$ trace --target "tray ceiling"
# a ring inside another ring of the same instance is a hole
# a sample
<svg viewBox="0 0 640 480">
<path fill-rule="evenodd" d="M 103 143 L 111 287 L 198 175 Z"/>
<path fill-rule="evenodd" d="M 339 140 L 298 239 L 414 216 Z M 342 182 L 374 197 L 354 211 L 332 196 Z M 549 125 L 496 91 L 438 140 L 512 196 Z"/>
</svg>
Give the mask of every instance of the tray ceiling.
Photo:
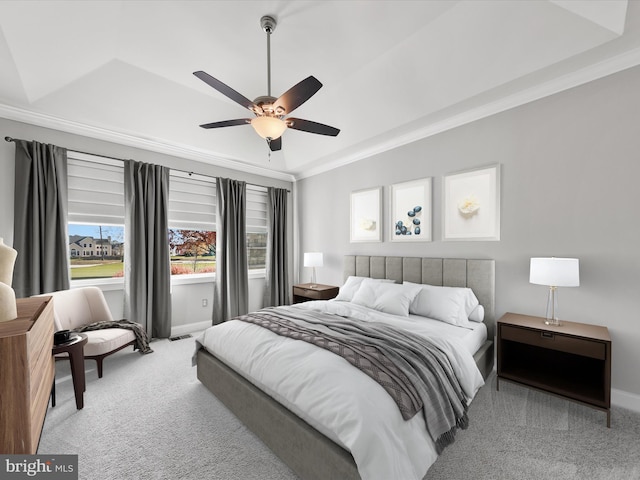
<svg viewBox="0 0 640 480">
<path fill-rule="evenodd" d="M 580 84 L 640 63 L 640 3 L 623 0 L 591 1 L 381 1 L 5 1 L 0 2 L 0 116 L 213 163 L 284 178 L 308 176 Z M 206 131 L 198 124 L 247 116 L 246 111 L 193 76 L 192 72 L 202 69 L 251 99 L 266 94 L 266 42 L 258 20 L 267 13 L 276 17 L 279 23 L 271 39 L 272 63 L 272 92 L 276 97 L 310 74 L 325 85 L 294 115 L 341 128 L 340 136 L 333 138 L 289 130 L 283 135 L 283 149 L 269 156 L 266 144 L 249 125 Z"/>
</svg>

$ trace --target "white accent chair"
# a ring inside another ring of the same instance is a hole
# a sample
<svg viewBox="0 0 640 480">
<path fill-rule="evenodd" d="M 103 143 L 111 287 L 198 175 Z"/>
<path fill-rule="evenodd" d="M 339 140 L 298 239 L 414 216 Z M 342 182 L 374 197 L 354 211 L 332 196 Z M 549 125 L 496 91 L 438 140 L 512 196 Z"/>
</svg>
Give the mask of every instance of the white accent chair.
<svg viewBox="0 0 640 480">
<path fill-rule="evenodd" d="M 114 321 L 101 289 L 97 287 L 83 287 L 75 289 L 54 292 L 41 295 L 53 297 L 55 331 L 64 330 L 72 330 L 79 327 L 101 321 Z M 98 377 L 102 378 L 104 358 L 130 345 L 135 345 L 135 336 L 132 330 L 118 328 L 109 328 L 105 329 L 82 332 L 89 338 L 84 347 L 84 358 L 95 360 L 97 364 Z"/>
</svg>

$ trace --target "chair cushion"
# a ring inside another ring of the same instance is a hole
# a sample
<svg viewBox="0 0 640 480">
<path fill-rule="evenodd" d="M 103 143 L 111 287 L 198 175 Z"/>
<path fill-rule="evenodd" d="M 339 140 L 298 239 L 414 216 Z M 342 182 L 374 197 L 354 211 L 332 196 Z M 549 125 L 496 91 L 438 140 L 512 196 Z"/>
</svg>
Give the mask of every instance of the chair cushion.
<svg viewBox="0 0 640 480">
<path fill-rule="evenodd" d="M 88 341 L 84 348 L 84 356 L 91 356 L 102 355 L 110 352 L 136 339 L 133 331 L 119 328 L 109 328 L 106 329 L 82 332 L 88 337 Z"/>
<path fill-rule="evenodd" d="M 101 355 L 106 354 L 127 344 L 135 339 L 134 331 L 118 328 L 109 328 L 107 329 L 83 332 L 87 337 L 87 342 L 84 347 L 83 351 L 85 357 Z M 56 355 L 56 357 L 63 358 L 68 356 L 67 352 Z"/>
</svg>

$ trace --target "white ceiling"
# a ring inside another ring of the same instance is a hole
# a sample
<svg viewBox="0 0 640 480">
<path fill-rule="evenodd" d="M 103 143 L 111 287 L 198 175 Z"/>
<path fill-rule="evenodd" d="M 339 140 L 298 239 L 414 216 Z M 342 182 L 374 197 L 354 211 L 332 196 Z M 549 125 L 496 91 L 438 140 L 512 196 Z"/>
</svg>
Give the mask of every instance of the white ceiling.
<svg viewBox="0 0 640 480">
<path fill-rule="evenodd" d="M 636 65 L 640 64 L 640 2 L 635 0 L 389 1 L 5 1 L 0 1 L 0 116 L 248 171 L 288 179 L 305 177 Z M 290 130 L 283 135 L 283 148 L 269 157 L 266 143 L 248 125 L 205 131 L 198 124 L 246 117 L 248 112 L 192 75 L 193 71 L 204 70 L 250 99 L 266 94 L 266 38 L 258 20 L 267 13 L 279 21 L 271 40 L 272 64 L 272 95 L 278 96 L 311 74 L 325 85 L 311 99 L 294 112 L 294 116 L 341 128 L 338 137 L 328 137 Z"/>
</svg>

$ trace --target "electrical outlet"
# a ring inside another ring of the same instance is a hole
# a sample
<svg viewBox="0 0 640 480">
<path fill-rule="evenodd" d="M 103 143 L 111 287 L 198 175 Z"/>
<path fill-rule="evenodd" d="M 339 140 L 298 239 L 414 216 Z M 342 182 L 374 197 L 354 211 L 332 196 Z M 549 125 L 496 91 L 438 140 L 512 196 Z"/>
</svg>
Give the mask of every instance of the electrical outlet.
<svg viewBox="0 0 640 480">
<path fill-rule="evenodd" d="M 205 299 L 202 299 L 202 307 L 207 307 L 208 303 L 208 301 L 205 297 Z"/>
</svg>

